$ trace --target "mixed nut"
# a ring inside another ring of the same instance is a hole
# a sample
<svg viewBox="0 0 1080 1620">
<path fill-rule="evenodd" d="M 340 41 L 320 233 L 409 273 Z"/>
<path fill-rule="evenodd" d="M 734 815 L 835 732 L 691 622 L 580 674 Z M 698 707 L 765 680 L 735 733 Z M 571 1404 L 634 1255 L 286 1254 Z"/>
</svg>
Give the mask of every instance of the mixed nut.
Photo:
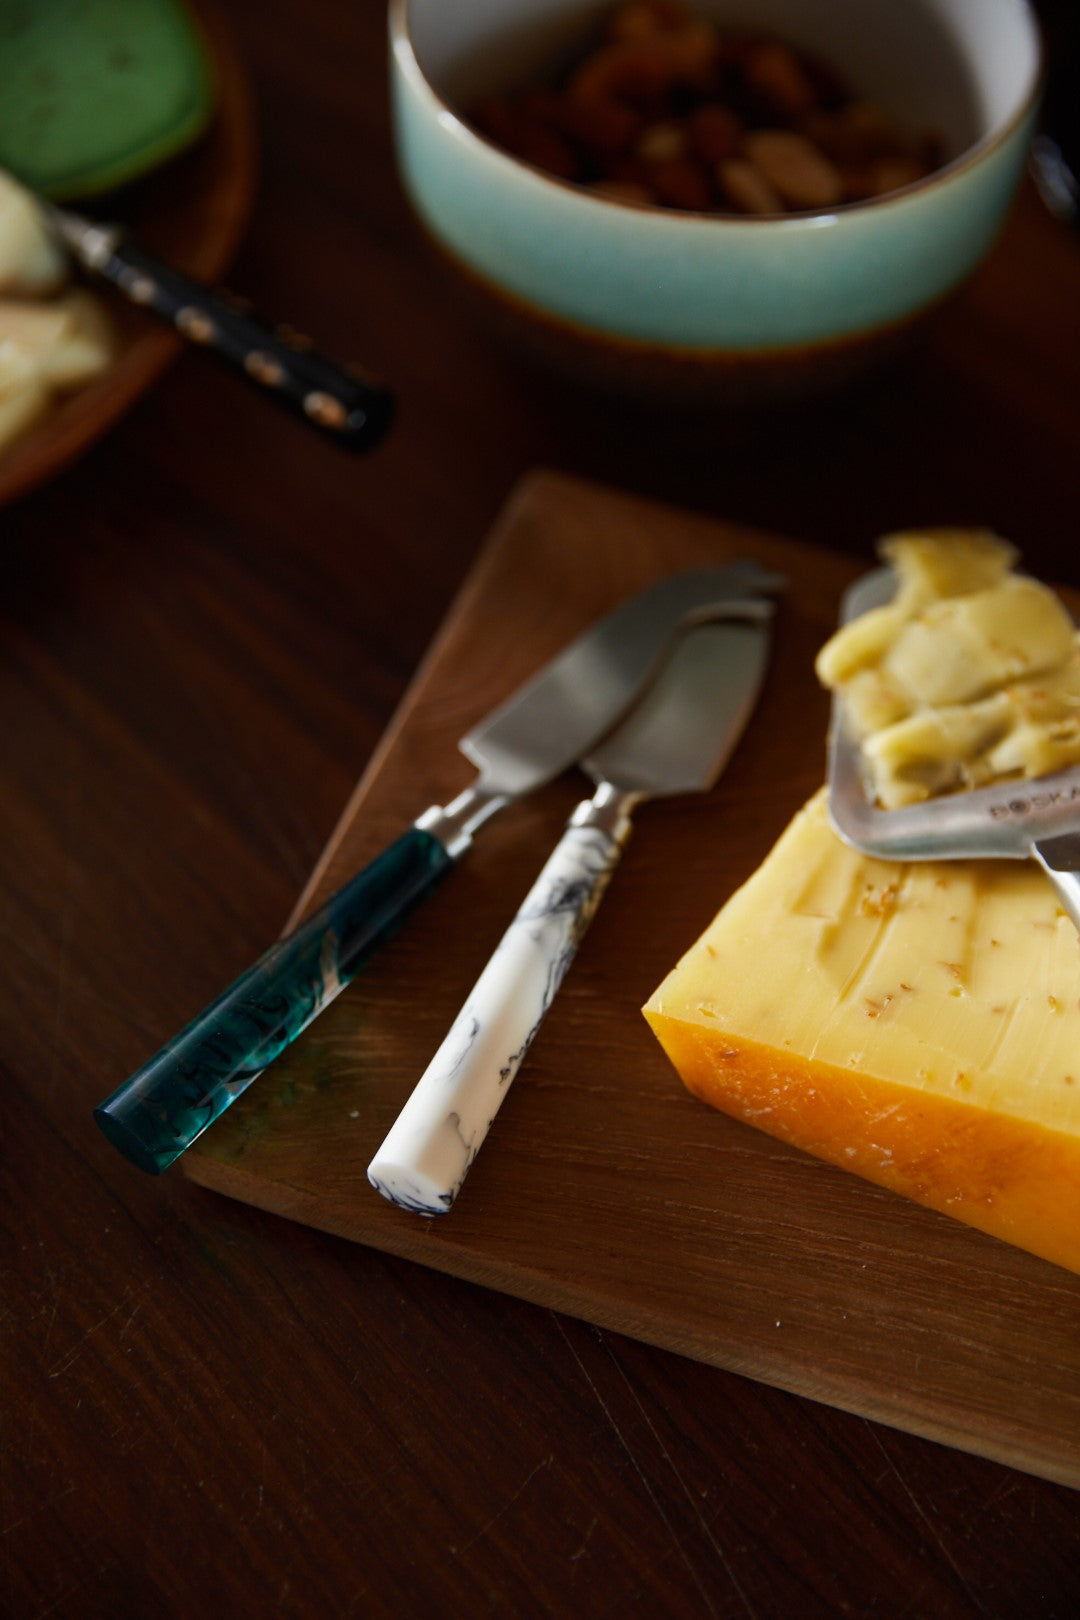
<svg viewBox="0 0 1080 1620">
<path fill-rule="evenodd" d="M 906 139 L 877 106 L 858 98 L 834 68 L 778 39 L 760 33 L 729 30 L 694 13 L 682 0 L 625 0 L 608 18 L 594 47 L 555 82 L 537 83 L 510 94 L 489 96 L 468 110 L 475 128 L 506 151 L 556 176 L 625 203 L 702 212 L 755 215 L 819 210 L 882 195 L 923 178 L 941 161 L 934 139 Z"/>
</svg>

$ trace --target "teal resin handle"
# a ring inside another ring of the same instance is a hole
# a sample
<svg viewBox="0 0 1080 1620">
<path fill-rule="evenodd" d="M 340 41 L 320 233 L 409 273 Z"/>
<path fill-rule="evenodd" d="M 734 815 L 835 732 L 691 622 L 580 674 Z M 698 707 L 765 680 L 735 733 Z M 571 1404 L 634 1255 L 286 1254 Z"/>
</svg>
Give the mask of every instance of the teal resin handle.
<svg viewBox="0 0 1080 1620">
<path fill-rule="evenodd" d="M 170 1042 L 93 1111 L 95 1119 L 110 1142 L 138 1168 L 155 1175 L 167 1169 L 357 974 L 367 957 L 390 936 L 405 914 L 430 890 L 454 862 L 443 843 L 423 828 L 414 825 L 295 931 L 278 942 Z"/>
</svg>

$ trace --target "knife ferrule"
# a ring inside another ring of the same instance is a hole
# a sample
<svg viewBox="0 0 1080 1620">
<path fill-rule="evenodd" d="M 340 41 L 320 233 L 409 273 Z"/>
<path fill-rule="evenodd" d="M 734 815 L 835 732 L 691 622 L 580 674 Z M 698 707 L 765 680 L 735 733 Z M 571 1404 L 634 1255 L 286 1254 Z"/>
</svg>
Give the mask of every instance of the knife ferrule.
<svg viewBox="0 0 1080 1620">
<path fill-rule="evenodd" d="M 569 825 L 573 827 L 588 827 L 602 831 L 616 844 L 622 845 L 628 837 L 631 829 L 631 813 L 643 794 L 626 791 L 606 782 L 597 788 L 593 798 L 580 802 L 570 817 Z"/>
<path fill-rule="evenodd" d="M 446 806 L 430 806 L 413 824 L 437 839 L 452 859 L 458 859 L 471 845 L 473 833 L 508 801 L 508 796 L 485 788 L 478 783 L 464 791 Z"/>
</svg>

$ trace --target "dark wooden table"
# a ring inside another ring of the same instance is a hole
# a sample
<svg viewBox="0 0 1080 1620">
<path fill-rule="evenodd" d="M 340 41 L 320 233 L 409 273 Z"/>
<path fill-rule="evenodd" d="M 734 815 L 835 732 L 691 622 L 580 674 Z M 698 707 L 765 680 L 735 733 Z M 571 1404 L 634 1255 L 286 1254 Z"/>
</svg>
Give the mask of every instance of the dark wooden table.
<svg viewBox="0 0 1080 1620">
<path fill-rule="evenodd" d="M 233 0 L 232 23 L 252 76 L 262 140 L 261 185 L 232 284 L 393 381 L 401 407 L 391 438 L 368 460 L 350 460 L 190 353 L 110 436 L 59 479 L 0 514 L 0 847 L 3 1268 L 2 1613 L 16 1617 L 395 1614 L 1009 1617 L 1074 1615 L 1080 1588 L 1080 1504 L 1075 1493 L 263 1214 L 170 1176 L 146 1179 L 116 1156 L 91 1124 L 90 1107 L 263 948 L 281 927 L 493 518 L 521 474 L 542 465 L 859 554 L 901 522 L 986 522 L 1013 538 L 1039 572 L 1076 585 L 1077 460 L 1080 455 L 1080 247 L 1026 190 L 993 257 L 916 353 L 861 396 L 753 426 L 659 416 L 566 389 L 481 334 L 416 230 L 392 167 L 381 0 Z"/>
</svg>

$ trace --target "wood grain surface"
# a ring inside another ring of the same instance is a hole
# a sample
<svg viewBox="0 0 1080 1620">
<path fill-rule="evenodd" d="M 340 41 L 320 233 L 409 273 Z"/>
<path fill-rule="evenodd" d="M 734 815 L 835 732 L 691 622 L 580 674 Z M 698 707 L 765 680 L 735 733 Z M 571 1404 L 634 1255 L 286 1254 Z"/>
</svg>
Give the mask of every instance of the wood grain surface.
<svg viewBox="0 0 1080 1620">
<path fill-rule="evenodd" d="M 1014 540 L 1042 575 L 1075 586 L 1080 412 L 1080 244 L 1025 190 L 993 255 L 915 351 L 859 394 L 776 420 L 679 417 L 600 399 L 542 373 L 476 328 L 417 230 L 395 174 L 386 86 L 384 0 L 229 0 L 228 23 L 249 75 L 261 151 L 260 182 L 230 282 L 331 353 L 361 361 L 395 385 L 401 407 L 392 433 L 366 461 L 347 458 L 198 355 L 186 352 L 84 458 L 0 513 L 0 1614 L 19 1620 L 203 1620 L 206 1615 L 366 1620 L 410 1613 L 677 1620 L 1074 1620 L 1079 1586 L 1080 1492 L 1025 1472 L 220 1195 L 177 1173 L 145 1178 L 121 1160 L 92 1124 L 91 1109 L 281 931 L 365 768 L 378 770 L 380 741 L 477 561 L 483 539 L 523 475 L 545 467 L 714 521 L 783 535 L 828 553 L 835 578 L 868 565 L 873 537 L 901 523 L 986 521 Z M 495 929 L 574 790 L 569 780 L 491 827 L 456 883 Z M 697 810 L 649 805 L 565 995 L 585 1047 L 608 1027 L 608 1010 L 585 995 L 623 935 L 640 937 L 632 896 L 669 814 L 697 823 Z M 444 793 L 476 678 L 462 666 L 462 684 L 416 752 L 422 800 Z M 785 803 L 738 811 L 737 774 L 767 743 L 756 725 L 715 797 L 754 859 L 805 784 L 788 782 Z M 717 899 L 714 884 L 670 902 L 660 934 L 641 938 L 640 980 L 646 990 Z M 958 1291 L 974 1300 L 991 1252 L 1029 1299 L 1028 1262 L 971 1235 L 972 1277 L 958 1277 L 951 1227 L 918 1218 Z M 447 954 L 446 967 L 401 1009 L 436 1034 L 473 966 Z M 583 540 L 553 630 L 615 585 Z M 569 1089 L 540 1049 L 511 1104 L 526 1115 Z M 896 1206 L 873 1193 L 859 1253 L 879 1282 Z M 822 1229 L 832 1172 L 800 1161 L 798 1226 Z M 356 818 L 372 841 L 420 808 L 399 776 L 394 796 Z M 661 1063 L 635 1044 L 635 1085 L 664 1088 L 657 1112 L 690 1106 Z M 494 1138 L 466 1190 L 475 1211 L 508 1161 Z M 997 1305 L 976 1317 L 990 1359 L 1006 1341 Z M 706 1158 L 723 1127 L 697 1110 L 694 1151 Z M 833 575 L 807 584 L 821 622 L 832 611 Z M 829 1260 L 823 1282 L 838 1291 L 849 1274 Z M 581 1141 L 578 1161 L 600 1164 L 595 1141 Z M 782 1188 L 796 1166 L 781 1154 L 774 1177 Z M 795 1303 L 808 1313 L 813 1266 Z M 742 1238 L 761 1216 L 748 1200 Z"/>
<path fill-rule="evenodd" d="M 393 1208 L 366 1184 L 365 1167 L 437 1046 L 586 784 L 583 777 L 506 812 L 479 837 L 467 861 L 390 947 L 184 1158 L 186 1172 L 202 1184 L 342 1235 L 824 1401 L 1080 1486 L 1080 1279 L 798 1153 L 693 1101 L 682 1089 L 640 1016 L 641 1004 L 823 778 L 825 706 L 812 674 L 813 655 L 837 621 L 840 590 L 852 577 L 851 563 L 815 549 L 712 523 L 551 474 L 525 480 L 498 523 L 321 863 L 306 903 L 321 902 L 431 802 L 446 802 L 469 777 L 453 742 L 568 639 L 630 592 L 665 573 L 750 556 L 786 575 L 770 675 L 749 731 L 713 793 L 643 807 L 627 856 L 452 1212 L 434 1222 Z"/>
</svg>

